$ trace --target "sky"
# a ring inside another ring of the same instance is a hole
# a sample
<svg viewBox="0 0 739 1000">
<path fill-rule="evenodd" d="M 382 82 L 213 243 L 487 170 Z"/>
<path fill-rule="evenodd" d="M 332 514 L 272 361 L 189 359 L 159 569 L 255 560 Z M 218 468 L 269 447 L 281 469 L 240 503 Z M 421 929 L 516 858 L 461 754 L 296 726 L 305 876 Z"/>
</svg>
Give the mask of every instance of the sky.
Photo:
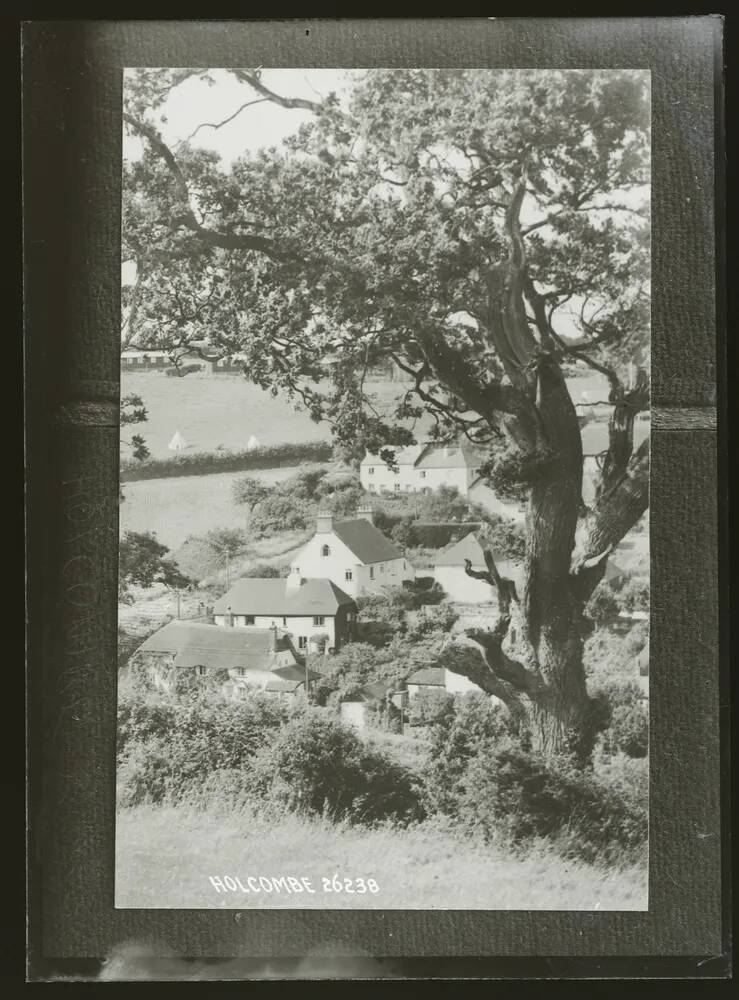
<svg viewBox="0 0 739 1000">
<path fill-rule="evenodd" d="M 210 71 L 212 85 L 197 76 L 189 79 L 175 88 L 163 107 L 161 120 L 157 124 L 166 143 L 176 151 L 177 143 L 188 139 L 192 145 L 217 152 L 225 169 L 243 153 L 278 144 L 313 117 L 311 111 L 300 109 L 286 109 L 269 101 L 246 107 L 231 120 L 217 128 L 210 127 L 225 121 L 246 102 L 258 99 L 259 95 L 227 71 L 215 69 Z M 333 91 L 342 99 L 346 99 L 354 83 L 367 74 L 367 69 L 262 69 L 261 81 L 278 95 L 319 101 Z M 559 332 L 565 336 L 577 336 L 579 332 L 572 320 L 580 308 L 580 300 L 574 300 L 558 312 Z M 124 158 L 135 159 L 140 155 L 142 140 L 124 132 L 123 147 Z M 627 204 L 638 205 L 646 192 L 638 191 L 620 193 L 619 200 Z M 135 279 L 135 266 L 130 262 L 122 266 L 122 284 L 131 284 Z M 537 211 L 531 206 L 534 215 L 527 220 L 525 205 L 521 220 L 534 221 Z"/>
<path fill-rule="evenodd" d="M 212 75 L 215 82 L 213 86 L 198 78 L 189 79 L 175 89 L 163 108 L 167 120 L 161 127 L 163 138 L 171 145 L 188 137 L 201 122 L 218 123 L 229 117 L 245 102 L 260 97 L 251 88 L 223 70 L 213 70 Z M 234 120 L 218 129 L 208 127 L 200 129 L 192 141 L 192 145 L 217 151 L 225 167 L 246 151 L 254 152 L 260 148 L 277 144 L 312 118 L 311 112 L 301 109 L 284 109 L 268 101 L 244 109 Z M 364 74 L 366 70 L 326 69 L 274 69 L 262 71 L 261 81 L 281 96 L 319 100 L 333 91 L 340 95 L 351 88 L 351 78 Z M 124 135 L 124 156 L 135 158 L 140 147 L 140 140 Z"/>
</svg>

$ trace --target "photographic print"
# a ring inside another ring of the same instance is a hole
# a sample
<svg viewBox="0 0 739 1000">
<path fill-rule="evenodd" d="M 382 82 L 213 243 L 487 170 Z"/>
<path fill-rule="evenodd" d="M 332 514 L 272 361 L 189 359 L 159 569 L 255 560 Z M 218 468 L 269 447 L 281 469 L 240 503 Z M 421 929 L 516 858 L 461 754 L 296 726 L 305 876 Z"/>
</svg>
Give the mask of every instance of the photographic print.
<svg viewBox="0 0 739 1000">
<path fill-rule="evenodd" d="M 122 224 L 117 786 L 115 901 L 116 908 L 571 910 L 648 909 L 650 290 L 650 72 L 636 69 L 138 69 L 124 71 Z"/>
</svg>

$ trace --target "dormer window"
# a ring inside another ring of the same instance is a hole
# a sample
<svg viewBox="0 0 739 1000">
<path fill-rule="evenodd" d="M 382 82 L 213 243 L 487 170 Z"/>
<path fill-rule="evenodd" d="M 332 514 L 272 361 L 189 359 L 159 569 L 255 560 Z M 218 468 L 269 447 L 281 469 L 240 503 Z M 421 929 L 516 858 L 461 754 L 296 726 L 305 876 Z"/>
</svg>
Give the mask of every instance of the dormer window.
<svg viewBox="0 0 739 1000">
<path fill-rule="evenodd" d="M 325 544 L 322 547 L 321 553 L 323 557 L 326 557 L 330 555 L 330 549 L 329 545 Z"/>
</svg>

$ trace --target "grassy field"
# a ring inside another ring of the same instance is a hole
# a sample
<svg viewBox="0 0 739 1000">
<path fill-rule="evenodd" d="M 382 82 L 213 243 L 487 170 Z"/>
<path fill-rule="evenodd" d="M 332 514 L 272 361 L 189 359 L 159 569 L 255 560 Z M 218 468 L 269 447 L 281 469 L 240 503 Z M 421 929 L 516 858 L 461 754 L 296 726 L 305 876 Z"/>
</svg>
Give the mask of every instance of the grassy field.
<svg viewBox="0 0 739 1000">
<path fill-rule="evenodd" d="M 124 501 L 120 506 L 120 534 L 127 530 L 156 532 L 159 541 L 174 550 L 190 535 L 200 536 L 215 528 L 244 528 L 246 522 L 245 509 L 232 501 L 232 483 L 247 474 L 243 472 L 145 480 L 123 484 Z M 298 468 L 277 468 L 248 474 L 270 484 L 286 479 L 297 472 Z"/>
<path fill-rule="evenodd" d="M 148 411 L 148 422 L 134 430 L 144 436 L 153 457 L 169 457 L 168 443 L 178 429 L 191 451 L 214 451 L 220 447 L 237 451 L 245 449 L 252 434 L 264 445 L 286 442 L 299 442 L 331 438 L 328 424 L 315 424 L 304 411 L 297 411 L 290 400 L 284 397 L 274 397 L 237 375 L 189 375 L 183 378 L 168 377 L 161 372 L 140 373 L 122 372 L 120 393 L 140 395 Z M 574 400 L 579 400 L 585 391 L 592 400 L 607 397 L 606 381 L 595 373 L 569 380 Z M 380 380 L 367 383 L 378 410 L 384 410 L 407 389 L 407 384 Z M 416 434 L 424 434 L 433 422 L 427 417 L 416 426 Z"/>
<path fill-rule="evenodd" d="M 460 839 L 453 831 L 426 824 L 404 830 L 385 828 L 370 830 L 286 815 L 278 821 L 264 819 L 248 811 L 208 815 L 189 807 L 139 807 L 118 812 L 116 842 L 116 908 L 283 908 L 634 910 L 647 908 L 647 865 L 614 870 L 565 861 L 547 847 L 535 848 L 522 859 Z M 208 879 L 229 875 L 245 881 L 250 876 L 308 878 L 316 893 L 218 892 Z M 323 879 L 334 877 L 374 879 L 380 891 L 363 893 L 323 892 Z"/>
</svg>

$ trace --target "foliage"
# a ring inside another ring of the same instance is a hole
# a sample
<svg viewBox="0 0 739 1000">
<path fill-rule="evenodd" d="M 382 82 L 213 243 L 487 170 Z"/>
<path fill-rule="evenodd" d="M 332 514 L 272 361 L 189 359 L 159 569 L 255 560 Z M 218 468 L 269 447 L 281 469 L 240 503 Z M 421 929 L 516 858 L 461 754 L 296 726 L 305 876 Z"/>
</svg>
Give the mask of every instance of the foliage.
<svg viewBox="0 0 739 1000">
<path fill-rule="evenodd" d="M 176 798 L 201 785 L 208 775 L 218 769 L 248 767 L 256 753 L 288 718 L 288 710 L 282 702 L 255 692 L 236 702 L 226 702 L 206 690 L 194 690 L 190 695 L 166 702 L 156 698 L 136 697 L 119 705 L 119 792 L 123 804 L 134 805 L 145 800 L 160 801 L 166 796 Z"/>
<path fill-rule="evenodd" d="M 267 497 L 270 493 L 270 489 L 262 480 L 250 476 L 246 476 L 234 481 L 232 488 L 232 495 L 234 502 L 238 505 L 245 505 L 251 509 L 254 505 Z"/>
<path fill-rule="evenodd" d="M 305 715 L 295 718 L 282 729 L 274 743 L 263 751 L 255 762 L 253 786 L 264 797 L 283 802 L 289 810 L 329 816 L 335 819 L 348 818 L 356 822 L 368 823 L 390 819 L 406 823 L 423 817 L 423 812 L 418 793 L 410 773 L 375 750 L 370 749 L 354 732 L 315 708 Z"/>
<path fill-rule="evenodd" d="M 167 558 L 168 547 L 157 541 L 155 534 L 148 532 L 135 532 L 127 530 L 119 543 L 119 600 L 127 602 L 130 598 L 130 586 L 150 587 L 156 583 L 161 583 L 172 589 L 185 589 L 193 584 L 192 580 L 181 572 L 174 560 Z"/>
<path fill-rule="evenodd" d="M 448 713 L 454 701 L 454 696 L 444 690 L 427 689 L 421 688 L 409 703 L 408 718 L 411 726 L 429 726 L 441 721 Z"/>
<path fill-rule="evenodd" d="M 648 713 L 639 705 L 620 705 L 614 708 L 609 729 L 604 734 L 604 748 L 614 751 L 624 753 L 627 757 L 638 758 L 646 757 L 648 753 L 649 735 L 649 724 Z"/>
<path fill-rule="evenodd" d="M 122 482 L 155 478 L 176 477 L 191 475 L 206 475 L 214 473 L 267 469 L 308 461 L 321 462 L 330 460 L 332 452 L 330 443 L 319 441 L 315 442 L 301 442 L 261 446 L 257 448 L 240 452 L 223 451 L 188 453 L 160 459 L 149 458 L 143 461 L 135 461 L 125 458 L 121 460 L 120 473 Z"/>
<path fill-rule="evenodd" d="M 585 614 L 598 624 L 606 623 L 616 618 L 619 611 L 619 602 L 613 588 L 606 581 L 601 581 L 595 589 L 585 609 Z"/>
<path fill-rule="evenodd" d="M 275 491 L 256 504 L 249 513 L 248 526 L 251 534 L 256 537 L 268 536 L 284 530 L 305 530 L 314 518 L 308 505 L 296 498 L 292 498 L 287 494 L 280 491 Z"/>
<path fill-rule="evenodd" d="M 647 835 L 647 809 L 626 799 L 599 781 L 592 773 L 575 769 L 564 759 L 546 759 L 541 755 L 521 749 L 513 740 L 489 754 L 477 756 L 472 760 L 466 775 L 467 784 L 460 803 L 460 818 L 488 840 L 501 840 L 521 844 L 539 836 L 555 840 L 565 855 L 588 861 L 616 859 L 642 849 Z"/>
</svg>

